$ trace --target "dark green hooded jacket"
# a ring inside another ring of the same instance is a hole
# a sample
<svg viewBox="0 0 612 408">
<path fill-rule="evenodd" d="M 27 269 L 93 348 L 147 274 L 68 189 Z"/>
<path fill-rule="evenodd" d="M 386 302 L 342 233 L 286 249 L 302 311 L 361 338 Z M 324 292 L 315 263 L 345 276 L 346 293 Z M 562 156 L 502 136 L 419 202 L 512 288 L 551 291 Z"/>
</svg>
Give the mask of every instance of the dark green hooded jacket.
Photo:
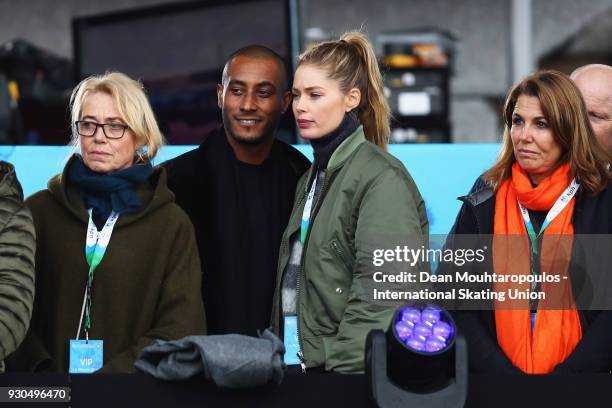
<svg viewBox="0 0 612 408">
<path fill-rule="evenodd" d="M 104 258 L 94 273 L 90 339 L 104 340 L 103 372 L 130 372 L 141 350 L 155 339 L 171 340 L 190 335 L 205 334 L 205 321 L 201 295 L 201 273 L 193 227 L 187 216 L 174 202 L 174 196 L 167 188 L 165 170 L 156 168 L 149 180 L 138 188 L 142 206 L 138 213 L 120 215 L 114 229 Z M 67 169 L 75 158 L 73 157 L 62 174 L 51 179 L 47 189 L 34 194 L 25 201 L 33 215 L 38 241 L 36 256 L 36 297 L 30 330 L 21 347 L 8 361 L 7 369 L 23 371 L 69 371 L 69 340 L 75 338 L 79 323 L 87 276 L 88 267 L 85 256 L 85 239 L 89 215 L 75 186 L 67 183 Z"/>
</svg>

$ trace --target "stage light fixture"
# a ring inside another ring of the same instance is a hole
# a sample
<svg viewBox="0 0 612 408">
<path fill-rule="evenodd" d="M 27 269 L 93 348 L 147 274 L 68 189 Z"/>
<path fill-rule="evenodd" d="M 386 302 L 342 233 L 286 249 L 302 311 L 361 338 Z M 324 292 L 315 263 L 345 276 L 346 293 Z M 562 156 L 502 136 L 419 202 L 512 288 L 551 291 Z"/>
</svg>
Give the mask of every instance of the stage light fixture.
<svg viewBox="0 0 612 408">
<path fill-rule="evenodd" d="M 468 367 L 467 358 L 467 346 L 464 338 L 458 333 L 454 322 L 450 314 L 441 308 L 431 304 L 410 304 L 397 309 L 386 333 L 380 330 L 371 330 L 366 341 L 366 373 L 370 381 L 372 397 L 379 407 L 406 407 L 415 406 L 428 408 L 463 407 L 467 396 Z"/>
</svg>

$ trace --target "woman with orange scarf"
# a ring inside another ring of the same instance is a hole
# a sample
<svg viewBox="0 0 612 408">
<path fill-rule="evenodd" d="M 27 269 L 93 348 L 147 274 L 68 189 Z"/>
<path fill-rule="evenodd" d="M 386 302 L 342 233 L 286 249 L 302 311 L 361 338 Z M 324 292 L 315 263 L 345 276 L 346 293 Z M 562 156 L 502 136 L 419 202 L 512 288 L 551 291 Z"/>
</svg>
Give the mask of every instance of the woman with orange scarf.
<svg viewBox="0 0 612 408">
<path fill-rule="evenodd" d="M 477 180 L 469 195 L 460 199 L 464 202 L 451 234 L 493 234 L 493 271 L 497 274 L 538 274 L 543 271 L 567 277 L 554 285 L 545 283 L 534 286 L 526 284 L 521 287 L 546 293 L 546 300 L 517 302 L 510 306 L 495 302 L 492 311 L 455 312 L 457 322 L 467 339 L 470 352 L 470 369 L 474 372 L 510 372 L 536 374 L 556 372 L 609 372 L 612 367 L 612 311 L 580 311 L 574 304 L 571 261 L 574 234 L 612 234 L 612 201 L 610 156 L 598 143 L 589 124 L 586 108 L 578 90 L 566 75 L 555 71 L 539 71 L 523 80 L 512 89 L 505 102 L 504 113 L 505 128 L 501 151 L 495 164 Z M 494 283 L 493 290 L 521 289 L 519 284 Z"/>
</svg>

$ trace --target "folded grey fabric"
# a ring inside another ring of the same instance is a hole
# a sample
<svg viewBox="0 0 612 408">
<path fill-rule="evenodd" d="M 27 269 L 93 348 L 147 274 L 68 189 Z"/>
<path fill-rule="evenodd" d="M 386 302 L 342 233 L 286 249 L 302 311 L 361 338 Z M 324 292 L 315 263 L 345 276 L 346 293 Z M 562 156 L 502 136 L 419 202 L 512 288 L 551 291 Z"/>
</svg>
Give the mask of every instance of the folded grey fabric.
<svg viewBox="0 0 612 408">
<path fill-rule="evenodd" d="M 258 338 L 235 334 L 202 336 L 190 336 L 174 341 L 167 341 L 157 340 L 143 350 L 134 367 L 159 379 L 168 380 L 184 380 L 203 373 L 206 379 L 211 380 L 219 387 L 234 388 L 241 388 L 261 386 L 271 381 L 276 384 L 280 384 L 283 378 L 285 366 L 282 358 L 285 351 L 283 342 L 270 331 L 266 329 Z"/>
</svg>

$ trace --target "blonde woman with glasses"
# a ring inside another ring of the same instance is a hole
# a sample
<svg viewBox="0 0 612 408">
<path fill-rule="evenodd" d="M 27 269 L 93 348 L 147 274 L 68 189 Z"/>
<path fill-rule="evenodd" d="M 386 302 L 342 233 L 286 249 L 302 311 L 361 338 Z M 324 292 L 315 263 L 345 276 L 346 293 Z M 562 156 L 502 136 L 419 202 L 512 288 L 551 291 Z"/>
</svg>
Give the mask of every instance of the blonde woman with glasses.
<svg viewBox="0 0 612 408">
<path fill-rule="evenodd" d="M 72 144 L 78 152 L 69 159 L 62 173 L 50 180 L 47 189 L 37 192 L 26 200 L 34 219 L 38 246 L 36 253 L 36 293 L 32 321 L 25 341 L 9 362 L 9 369 L 23 371 L 55 371 L 76 373 L 133 371 L 133 363 L 142 349 L 155 339 L 169 340 L 205 332 L 205 325 L 201 294 L 201 275 L 193 228 L 186 215 L 175 205 L 173 195 L 167 188 L 165 170 L 152 168 L 151 162 L 164 141 L 141 84 L 117 72 L 85 79 L 74 89 L 70 103 L 72 122 Z"/>
</svg>

